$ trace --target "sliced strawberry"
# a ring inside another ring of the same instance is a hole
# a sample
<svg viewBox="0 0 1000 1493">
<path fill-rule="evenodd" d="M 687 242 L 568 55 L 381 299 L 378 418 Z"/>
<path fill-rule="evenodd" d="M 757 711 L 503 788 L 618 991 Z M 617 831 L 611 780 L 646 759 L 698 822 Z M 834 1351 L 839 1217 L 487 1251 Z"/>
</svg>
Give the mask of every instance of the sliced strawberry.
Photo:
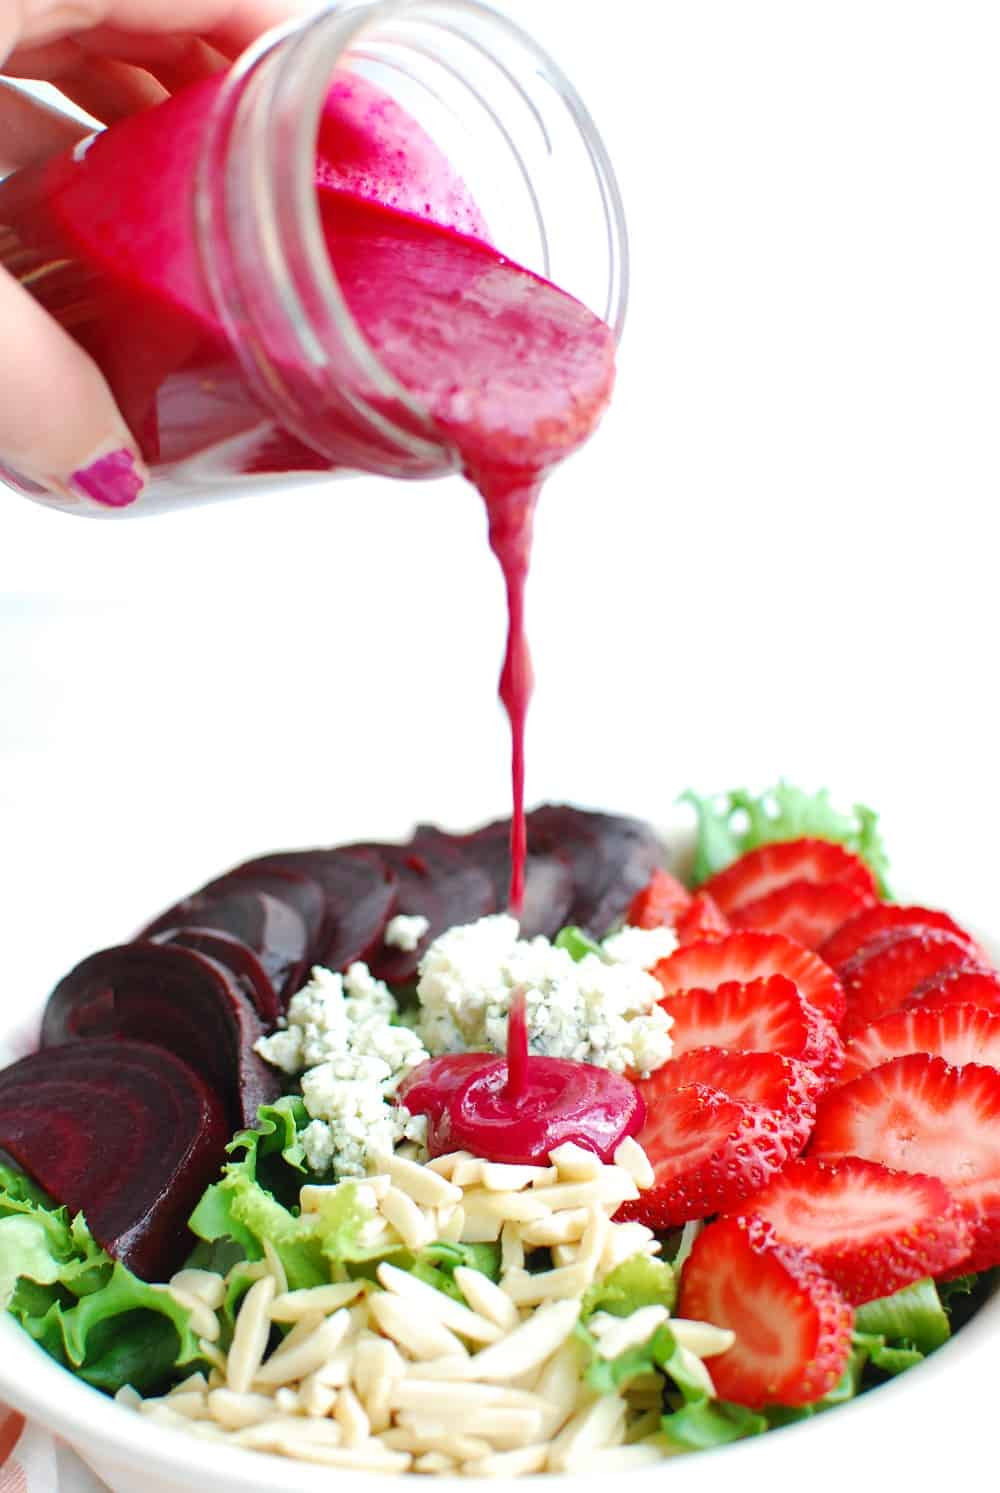
<svg viewBox="0 0 1000 1493">
<path fill-rule="evenodd" d="M 972 1238 L 969 1255 L 961 1263 L 963 1271 L 980 1271 L 1000 1263 L 1000 1071 L 990 1066 L 971 1064 L 953 1068 L 943 1058 L 920 1053 L 899 1057 L 835 1089 L 821 1099 L 809 1154 L 828 1160 L 853 1155 L 882 1163 L 890 1168 L 936 1176 L 947 1185 L 970 1225 Z"/>
<path fill-rule="evenodd" d="M 793 1059 L 768 1051 L 732 1052 L 719 1047 L 707 1046 L 691 1050 L 669 1062 L 650 1080 L 639 1081 L 636 1085 L 642 1093 L 648 1086 L 653 1092 L 644 1095 L 647 1104 L 658 1103 L 661 1093 L 679 1089 L 694 1083 L 715 1089 L 728 1098 L 778 1111 L 789 1121 L 788 1154 L 795 1157 L 803 1150 L 811 1134 L 815 1118 L 816 1100 L 825 1087 L 810 1067 Z"/>
<path fill-rule="evenodd" d="M 731 931 L 731 925 L 710 894 L 702 891 L 695 894 L 686 909 L 679 914 L 675 925 L 679 946 L 683 947 L 705 939 L 726 937 Z"/>
<path fill-rule="evenodd" d="M 734 1346 L 711 1360 L 711 1377 L 719 1398 L 760 1410 L 769 1405 L 798 1406 L 814 1403 L 835 1387 L 843 1375 L 850 1354 L 853 1311 L 808 1251 L 779 1241 L 770 1223 L 752 1216 L 720 1219 L 702 1230 L 681 1272 L 678 1316 L 708 1322 L 735 1332 Z"/>
<path fill-rule="evenodd" d="M 669 1064 L 640 1085 L 648 1109 L 645 1123 L 637 1138 L 652 1163 L 656 1181 L 638 1199 L 625 1203 L 616 1216 L 618 1220 L 636 1219 L 654 1228 L 666 1228 L 728 1209 L 758 1190 L 785 1165 L 798 1146 L 799 1116 L 729 1098 L 714 1088 L 695 1082 L 675 1091 L 657 1081 Z"/>
<path fill-rule="evenodd" d="M 673 927 L 692 901 L 691 894 L 679 880 L 663 869 L 657 869 L 645 887 L 636 894 L 629 907 L 625 921 L 628 926 L 650 929 L 666 926 Z"/>
<path fill-rule="evenodd" d="M 905 1009 L 939 1009 L 958 1004 L 971 1004 L 980 1009 L 1000 1014 L 1000 976 L 995 972 L 985 968 L 971 966 L 947 971 L 919 984 L 905 1002 Z"/>
<path fill-rule="evenodd" d="M 967 1257 L 971 1241 L 968 1223 L 945 1184 L 935 1177 L 891 1170 L 877 1163 L 852 1156 L 830 1163 L 811 1157 L 793 1161 L 746 1206 L 771 1223 L 783 1242 L 809 1249 L 849 1303 L 858 1305 L 890 1294 L 918 1280 L 950 1271 Z"/>
<path fill-rule="evenodd" d="M 805 838 L 766 844 L 741 856 L 735 863 L 710 878 L 703 885 L 727 915 L 742 904 L 761 898 L 790 883 L 803 881 L 821 884 L 844 883 L 871 897 L 877 896 L 876 880 L 865 862 L 838 844 L 820 838 Z"/>
<path fill-rule="evenodd" d="M 991 963 L 972 937 L 946 913 L 918 906 L 879 903 L 856 914 L 826 940 L 818 951 L 824 960 L 836 969 L 877 939 L 890 941 L 929 929 L 938 929 L 965 939 L 978 962 Z"/>
<path fill-rule="evenodd" d="M 1000 1017 L 969 1004 L 954 1004 L 932 1009 L 920 1006 L 897 1011 L 859 1031 L 848 1046 L 841 1081 L 848 1082 L 863 1073 L 897 1057 L 919 1052 L 941 1057 L 954 1067 L 969 1063 L 986 1064 L 1000 1069 Z"/>
<path fill-rule="evenodd" d="M 860 890 L 847 882 L 821 884 L 797 880 L 754 900 L 741 904 L 730 912 L 730 918 L 734 928 L 746 928 L 781 934 L 815 950 L 850 917 L 875 902 L 874 893 Z"/>
<path fill-rule="evenodd" d="M 839 967 L 847 1005 L 841 1029 L 845 1036 L 852 1036 L 863 1027 L 904 1006 L 920 985 L 948 970 L 972 967 L 968 947 L 963 938 L 945 930 L 926 929 L 881 946 L 867 945 Z"/>
<path fill-rule="evenodd" d="M 726 982 L 746 983 L 773 975 L 783 975 L 795 984 L 801 996 L 835 1024 L 839 1022 L 845 1008 L 843 989 L 836 975 L 817 955 L 782 935 L 743 931 L 717 941 L 706 941 L 683 948 L 658 963 L 652 971 L 668 996 L 687 990 L 714 989 Z"/>
<path fill-rule="evenodd" d="M 672 1035 L 674 1060 L 695 1048 L 710 1046 L 745 1052 L 775 1052 L 807 1064 L 826 1083 L 833 1081 L 843 1065 L 843 1048 L 835 1026 L 800 995 L 797 986 L 783 975 L 775 975 L 743 984 L 731 980 L 712 990 L 693 990 L 664 999 L 661 1003 L 673 1020 Z"/>
</svg>

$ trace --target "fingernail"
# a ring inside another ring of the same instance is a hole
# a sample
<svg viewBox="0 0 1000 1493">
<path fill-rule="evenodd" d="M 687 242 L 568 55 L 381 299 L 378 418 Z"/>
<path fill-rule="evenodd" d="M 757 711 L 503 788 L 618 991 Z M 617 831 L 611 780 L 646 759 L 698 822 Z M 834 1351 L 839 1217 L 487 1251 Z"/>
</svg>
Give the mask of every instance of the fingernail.
<svg viewBox="0 0 1000 1493">
<path fill-rule="evenodd" d="M 128 506 L 136 500 L 145 485 L 145 476 L 133 453 L 124 447 L 103 455 L 71 474 L 69 485 L 73 491 L 106 507 L 119 508 Z"/>
</svg>

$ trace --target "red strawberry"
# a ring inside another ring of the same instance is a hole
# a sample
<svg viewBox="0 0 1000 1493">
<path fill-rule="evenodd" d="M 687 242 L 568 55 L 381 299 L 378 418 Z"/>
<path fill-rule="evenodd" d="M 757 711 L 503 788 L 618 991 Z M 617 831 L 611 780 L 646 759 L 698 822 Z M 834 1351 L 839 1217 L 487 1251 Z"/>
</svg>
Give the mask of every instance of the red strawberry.
<svg viewBox="0 0 1000 1493">
<path fill-rule="evenodd" d="M 651 929 L 663 926 L 674 926 L 678 918 L 687 908 L 692 900 L 691 895 L 679 880 L 663 869 L 657 869 L 646 886 L 635 895 L 629 907 L 625 920 L 627 925 L 645 929 Z"/>
<path fill-rule="evenodd" d="M 874 894 L 860 890 L 846 882 L 822 884 L 798 880 L 778 888 L 770 893 L 740 905 L 731 911 L 730 918 L 734 927 L 779 933 L 815 950 L 839 927 L 854 914 L 874 902 Z"/>
<path fill-rule="evenodd" d="M 933 1009 L 920 1006 L 894 1012 L 881 1020 L 860 1030 L 848 1046 L 841 1081 L 847 1082 L 881 1064 L 910 1053 L 921 1052 L 941 1057 L 954 1067 L 969 1063 L 986 1064 L 1000 1069 L 1000 1017 L 969 1004 L 956 1004 Z"/>
<path fill-rule="evenodd" d="M 801 996 L 834 1023 L 838 1023 L 845 1009 L 843 989 L 835 974 L 817 955 L 781 935 L 743 931 L 716 941 L 707 941 L 680 949 L 656 965 L 652 971 L 668 996 L 687 990 L 714 989 L 727 981 L 745 983 L 779 973 L 795 984 Z"/>
<path fill-rule="evenodd" d="M 889 1294 L 925 1277 L 943 1274 L 962 1262 L 970 1247 L 970 1228 L 947 1187 L 938 1178 L 891 1170 L 874 1162 L 850 1156 L 836 1162 L 824 1162 L 811 1157 L 794 1161 L 746 1205 L 773 1225 L 777 1235 L 786 1243 L 807 1248 L 850 1303 L 856 1306 Z"/>
<path fill-rule="evenodd" d="M 799 1115 L 729 1098 L 714 1088 L 695 1082 L 675 1091 L 658 1079 L 671 1067 L 670 1063 L 639 1086 L 648 1107 L 645 1123 L 637 1138 L 651 1161 L 656 1180 L 638 1199 L 625 1203 L 616 1216 L 618 1220 L 636 1219 L 654 1228 L 666 1228 L 731 1208 L 761 1187 L 784 1166 L 799 1144 Z"/>
<path fill-rule="evenodd" d="M 734 1346 L 711 1360 L 711 1374 L 718 1397 L 759 1410 L 769 1405 L 798 1406 L 814 1403 L 835 1387 L 843 1375 L 850 1354 L 853 1312 L 808 1251 L 781 1242 L 767 1221 L 752 1216 L 717 1220 L 699 1234 L 681 1274 L 678 1316 L 710 1322 L 735 1332 Z"/>
<path fill-rule="evenodd" d="M 691 1050 L 671 1061 L 650 1080 L 639 1080 L 637 1086 L 649 1103 L 658 1103 L 662 1093 L 695 1084 L 715 1089 L 728 1098 L 778 1111 L 791 1123 L 787 1151 L 791 1157 L 800 1154 L 810 1137 L 815 1118 L 816 1098 L 824 1087 L 810 1067 L 778 1053 L 762 1051 L 732 1052 L 719 1047 L 706 1046 Z M 655 1092 L 647 1096 L 644 1092 L 648 1086 Z"/>
<path fill-rule="evenodd" d="M 904 1006 L 919 985 L 947 970 L 972 967 L 968 947 L 961 937 L 941 929 L 927 929 L 881 946 L 867 945 L 839 967 L 848 1009 L 840 1028 L 846 1036 L 852 1035 L 863 1027 Z"/>
<path fill-rule="evenodd" d="M 674 1060 L 697 1047 L 712 1046 L 738 1051 L 775 1052 L 809 1065 L 825 1083 L 834 1080 L 843 1065 L 843 1049 L 835 1026 L 799 995 L 797 986 L 784 976 L 776 975 L 742 984 L 731 980 L 712 990 L 693 990 L 664 999 L 661 1003 L 673 1020 L 672 1035 Z"/>
<path fill-rule="evenodd" d="M 963 1271 L 976 1272 L 1000 1263 L 1000 1070 L 983 1065 L 950 1066 L 943 1058 L 920 1053 L 899 1057 L 831 1091 L 820 1100 L 810 1153 L 816 1157 L 835 1159 L 854 1154 L 892 1168 L 939 1177 L 953 1194 L 972 1230 L 970 1254 L 960 1263 Z"/>
<path fill-rule="evenodd" d="M 1000 1014 L 1000 977 L 992 970 L 971 966 L 947 971 L 919 984 L 905 1002 L 905 1009 L 939 1009 L 958 1004 L 971 1004 L 980 1009 Z"/>
<path fill-rule="evenodd" d="M 680 947 L 705 939 L 725 937 L 732 930 L 729 921 L 721 911 L 712 896 L 705 892 L 698 892 L 692 898 L 687 908 L 679 914 L 675 926 Z"/>
<path fill-rule="evenodd" d="M 800 838 L 794 840 L 767 844 L 745 854 L 733 864 L 704 883 L 703 889 L 710 892 L 727 916 L 740 905 L 762 897 L 779 888 L 794 882 L 845 883 L 872 897 L 878 895 L 875 879 L 866 863 L 839 844 L 816 838 Z"/>
<path fill-rule="evenodd" d="M 939 929 L 965 939 L 978 962 L 990 963 L 973 939 L 947 913 L 918 906 L 906 906 L 882 903 L 859 912 L 828 938 L 818 951 L 823 959 L 833 967 L 838 968 L 867 945 L 880 938 L 890 941 L 929 929 Z"/>
</svg>

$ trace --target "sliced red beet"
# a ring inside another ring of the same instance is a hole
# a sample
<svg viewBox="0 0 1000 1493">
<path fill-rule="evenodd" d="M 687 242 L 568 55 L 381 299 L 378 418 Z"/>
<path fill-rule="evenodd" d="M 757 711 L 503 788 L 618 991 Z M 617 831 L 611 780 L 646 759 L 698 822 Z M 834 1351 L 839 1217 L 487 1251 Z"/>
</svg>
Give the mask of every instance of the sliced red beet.
<svg viewBox="0 0 1000 1493">
<path fill-rule="evenodd" d="M 531 852 L 557 855 L 569 865 L 574 880 L 574 895 L 567 919 L 600 938 L 624 917 L 634 895 L 648 884 L 654 870 L 665 862 L 664 846 L 650 826 L 632 818 L 582 810 L 563 805 L 546 805 L 532 811 L 527 817 L 528 848 Z"/>
<path fill-rule="evenodd" d="M 317 880 L 305 870 L 283 866 L 267 866 L 251 863 L 238 866 L 223 876 L 215 879 L 202 889 L 205 893 L 223 892 L 249 887 L 287 903 L 300 914 L 306 926 L 309 941 L 306 956 L 307 966 L 315 961 L 318 949 L 324 943 L 326 932 L 326 900 L 321 886 Z"/>
<path fill-rule="evenodd" d="M 47 1048 L 90 1036 L 113 1036 L 146 1042 L 167 1049 L 195 1070 L 225 1104 L 231 1129 L 255 1124 L 259 1104 L 273 1101 L 282 1091 L 278 1073 L 254 1053 L 253 1044 L 265 1031 L 248 998 L 240 991 L 232 975 L 221 964 L 193 950 L 167 943 L 136 942 L 92 954 L 61 980 L 49 998 L 43 1019 L 41 1044 Z"/>
<path fill-rule="evenodd" d="M 314 958 L 315 962 L 335 971 L 342 971 L 359 959 L 380 936 L 395 907 L 397 896 L 395 877 L 387 866 L 368 863 L 336 848 L 278 852 L 246 862 L 242 869 L 303 870 L 321 886 L 325 900 L 324 928 Z"/>
<path fill-rule="evenodd" d="M 521 937 L 530 938 L 540 935 L 551 938 L 569 922 L 575 888 L 569 864 L 554 854 L 528 851 L 525 868 L 525 892 L 520 924 Z M 492 882 L 497 910 L 507 908 L 511 875 L 510 820 L 503 818 L 465 836 L 453 837 L 453 841 L 467 858 L 482 869 Z"/>
<path fill-rule="evenodd" d="M 374 975 L 390 984 L 403 984 L 413 980 L 421 956 L 431 941 L 449 928 L 472 922 L 495 909 L 493 885 L 486 873 L 466 859 L 440 831 L 424 829 L 406 844 L 361 843 L 345 847 L 345 852 L 370 865 L 383 866 L 394 875 L 398 891 L 394 914 L 426 917 L 429 927 L 413 951 L 385 944 L 381 934 L 364 957 Z"/>
<path fill-rule="evenodd" d="M 222 931 L 195 927 L 173 930 L 157 936 L 156 941 L 174 943 L 206 955 L 225 967 L 235 978 L 240 989 L 250 1000 L 265 1026 L 269 1028 L 276 1023 L 281 1014 L 281 1008 L 273 984 L 253 950 L 240 940 Z"/>
<path fill-rule="evenodd" d="M 302 914 L 288 902 L 237 880 L 220 890 L 196 892 L 167 910 L 147 926 L 137 937 L 144 939 L 183 928 L 206 927 L 225 932 L 247 944 L 258 956 L 283 1005 L 300 988 L 308 971 L 309 932 Z"/>
<path fill-rule="evenodd" d="M 221 1102 L 194 1071 L 167 1050 L 144 1043 L 99 1037 L 41 1050 L 0 1071 L 0 1147 L 49 1194 L 72 1213 L 82 1211 L 95 1238 L 112 1255 L 145 1280 L 166 1280 L 183 1262 L 193 1243 L 185 1224 L 206 1186 L 216 1178 L 224 1156 L 229 1130 Z"/>
</svg>

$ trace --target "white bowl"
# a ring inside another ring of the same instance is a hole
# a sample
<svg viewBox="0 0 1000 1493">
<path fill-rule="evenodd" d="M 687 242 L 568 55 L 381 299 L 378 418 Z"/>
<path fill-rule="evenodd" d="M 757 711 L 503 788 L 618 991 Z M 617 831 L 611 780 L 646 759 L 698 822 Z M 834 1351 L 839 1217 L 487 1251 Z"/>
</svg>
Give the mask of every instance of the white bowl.
<svg viewBox="0 0 1000 1493">
<path fill-rule="evenodd" d="M 883 1476 L 898 1488 L 929 1489 L 953 1480 L 959 1468 L 987 1464 L 993 1456 L 1000 1295 L 998 1291 L 968 1325 L 924 1363 L 881 1387 L 819 1417 L 726 1447 L 673 1459 L 668 1467 L 629 1473 L 629 1479 L 653 1485 L 665 1477 L 678 1493 L 733 1493 L 733 1489 L 791 1488 L 805 1479 L 811 1490 L 857 1483 L 877 1489 Z M 0 1315 L 0 1398 L 67 1440 L 115 1493 L 181 1493 L 210 1488 L 213 1493 L 328 1493 L 334 1481 L 341 1488 L 370 1487 L 372 1473 L 307 1466 L 266 1454 L 217 1446 L 153 1424 L 116 1404 L 53 1362 L 9 1316 Z M 676 861 L 683 861 L 691 841 L 688 825 L 666 831 Z M 468 1493 L 471 1479 L 436 1477 L 432 1485 L 443 1493 Z M 1000 962 L 1000 942 L 978 933 L 990 953 Z M 551 1477 L 531 1477 L 517 1481 L 552 1487 Z"/>
</svg>

